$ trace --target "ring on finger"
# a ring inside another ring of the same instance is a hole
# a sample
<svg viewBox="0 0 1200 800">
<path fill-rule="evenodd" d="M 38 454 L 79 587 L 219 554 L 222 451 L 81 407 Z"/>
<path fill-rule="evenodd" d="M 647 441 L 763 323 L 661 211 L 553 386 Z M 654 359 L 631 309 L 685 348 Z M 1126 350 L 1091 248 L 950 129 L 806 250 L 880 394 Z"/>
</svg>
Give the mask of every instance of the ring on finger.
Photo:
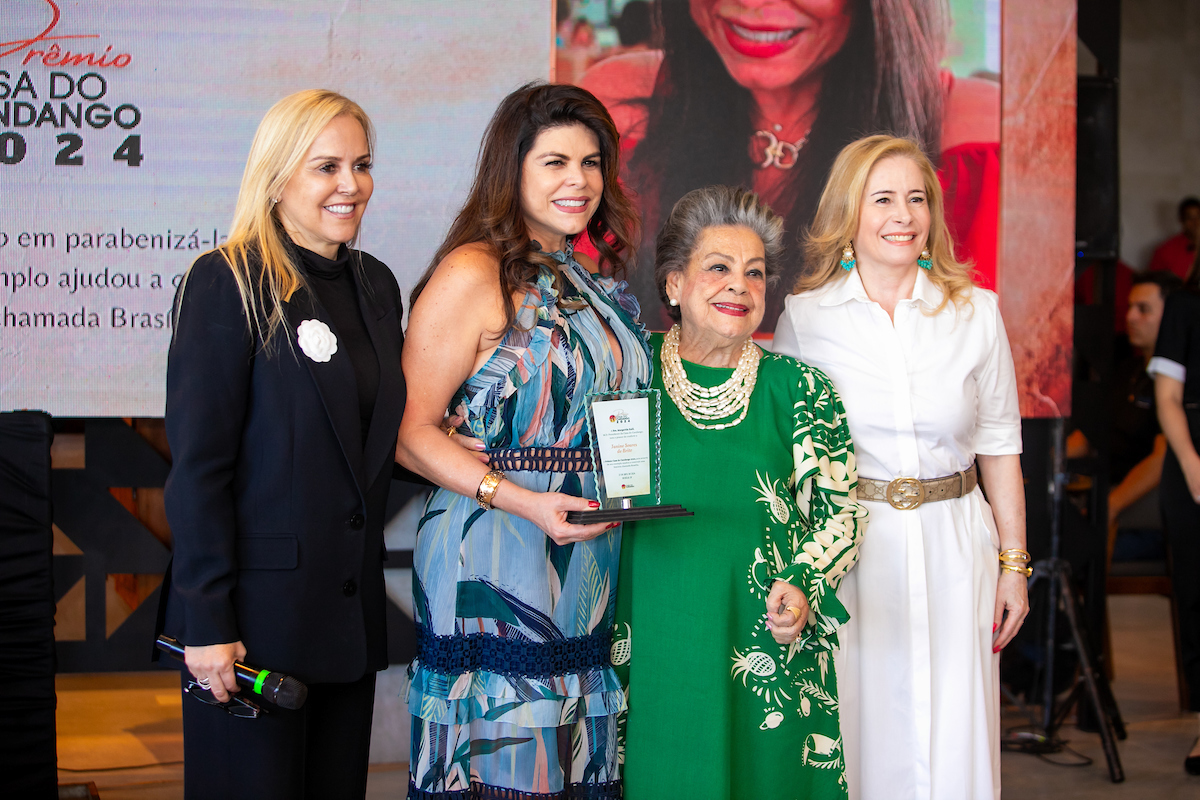
<svg viewBox="0 0 1200 800">
<path fill-rule="evenodd" d="M 792 605 L 785 606 L 785 610 L 790 611 L 796 618 L 798 620 L 802 617 L 802 609 L 796 606 Z"/>
<path fill-rule="evenodd" d="M 209 690 L 211 687 L 211 681 L 207 678 L 197 679 L 197 684 L 206 690 Z"/>
</svg>

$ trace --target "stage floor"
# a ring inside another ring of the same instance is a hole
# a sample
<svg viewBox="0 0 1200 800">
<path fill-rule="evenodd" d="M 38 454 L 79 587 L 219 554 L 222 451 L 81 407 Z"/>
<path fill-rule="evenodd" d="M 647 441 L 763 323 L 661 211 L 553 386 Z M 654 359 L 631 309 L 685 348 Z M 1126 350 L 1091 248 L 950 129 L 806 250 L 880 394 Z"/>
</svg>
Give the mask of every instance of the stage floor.
<svg viewBox="0 0 1200 800">
<path fill-rule="evenodd" d="M 1092 766 L 1057 766 L 1035 756 L 1005 752 L 1002 757 L 1002 784 L 1004 796 L 1026 800 L 1090 800 L 1095 797 L 1114 800 L 1196 800 L 1200 795 L 1200 778 L 1186 775 L 1182 763 L 1198 732 L 1197 715 L 1179 713 L 1169 606 L 1165 597 L 1146 595 L 1122 595 L 1108 598 L 1115 676 L 1112 685 L 1129 737 L 1117 745 L 1127 780 L 1121 784 L 1111 784 L 1098 735 L 1067 727 L 1063 733 L 1073 750 L 1094 760 Z M 1020 725 L 1024 720 L 1010 710 L 1005 716 L 1005 726 Z M 1045 757 L 1066 763 L 1078 760 L 1067 752 Z"/>
<path fill-rule="evenodd" d="M 1188 777 L 1182 770 L 1182 760 L 1197 732 L 1196 716 L 1178 713 L 1172 645 L 1168 624 L 1169 612 L 1165 598 L 1149 596 L 1122 596 L 1109 599 L 1116 675 L 1113 687 L 1129 731 L 1129 738 L 1118 746 L 1128 780 L 1119 786 L 1109 782 L 1098 737 L 1069 727 L 1064 733 L 1073 749 L 1094 759 L 1094 765 L 1082 767 L 1054 766 L 1034 756 L 1005 753 L 1003 757 L 1004 796 L 1033 800 L 1126 799 L 1193 800 L 1200 795 L 1200 777 Z M 102 800 L 179 800 L 182 796 L 182 760 L 181 702 L 176 673 L 149 673 L 62 675 L 57 679 L 59 783 L 96 783 Z M 406 764 L 373 764 L 367 796 L 373 800 L 399 800 L 405 796 Z M 1010 709 L 1005 718 L 1006 725 L 1018 725 L 1022 720 Z M 1051 757 L 1066 762 L 1072 757 L 1065 753 Z"/>
<path fill-rule="evenodd" d="M 183 797 L 181 694 L 177 672 L 152 672 L 61 675 L 56 678 L 59 785 L 94 782 L 102 800 L 178 800 Z M 398 800 L 406 795 L 407 763 L 371 765 L 367 797 L 371 800 Z"/>
</svg>

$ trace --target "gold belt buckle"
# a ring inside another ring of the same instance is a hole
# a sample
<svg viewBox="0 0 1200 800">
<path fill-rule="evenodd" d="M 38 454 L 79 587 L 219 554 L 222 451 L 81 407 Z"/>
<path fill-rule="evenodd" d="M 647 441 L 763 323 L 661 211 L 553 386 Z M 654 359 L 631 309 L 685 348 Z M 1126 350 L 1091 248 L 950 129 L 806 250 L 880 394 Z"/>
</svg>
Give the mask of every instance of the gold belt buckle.
<svg viewBox="0 0 1200 800">
<path fill-rule="evenodd" d="M 887 502 L 894 508 L 901 510 L 909 510 L 917 508 L 924 502 L 925 496 L 924 486 L 919 479 L 907 477 L 893 479 L 887 486 L 886 495 Z"/>
</svg>

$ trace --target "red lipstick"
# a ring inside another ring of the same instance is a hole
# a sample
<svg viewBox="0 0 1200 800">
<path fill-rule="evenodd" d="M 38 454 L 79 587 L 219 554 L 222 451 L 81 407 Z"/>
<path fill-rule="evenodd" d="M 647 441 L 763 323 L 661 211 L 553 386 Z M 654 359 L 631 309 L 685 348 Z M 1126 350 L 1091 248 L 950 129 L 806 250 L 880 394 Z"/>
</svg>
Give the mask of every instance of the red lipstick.
<svg viewBox="0 0 1200 800">
<path fill-rule="evenodd" d="M 784 52 L 794 46 L 800 29 L 790 28 L 770 28 L 734 23 L 726 19 L 721 20 L 727 41 L 732 49 L 742 55 L 753 58 L 771 58 Z M 755 33 L 776 34 L 768 42 L 757 38 L 748 38 L 739 33 L 738 29 Z"/>
</svg>

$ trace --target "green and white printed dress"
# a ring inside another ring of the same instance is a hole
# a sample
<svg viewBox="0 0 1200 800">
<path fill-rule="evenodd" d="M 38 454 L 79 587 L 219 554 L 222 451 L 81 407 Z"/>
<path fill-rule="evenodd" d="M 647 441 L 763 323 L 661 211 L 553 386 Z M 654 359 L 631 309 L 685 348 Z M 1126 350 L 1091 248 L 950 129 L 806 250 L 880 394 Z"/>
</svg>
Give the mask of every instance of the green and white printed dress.
<svg viewBox="0 0 1200 800">
<path fill-rule="evenodd" d="M 729 798 L 808 800 L 846 797 L 833 657 L 838 628 L 849 618 L 834 592 L 843 575 L 854 565 L 867 519 L 866 509 L 856 501 L 856 464 L 841 402 L 827 378 L 819 371 L 790 358 L 764 352 L 746 420 L 725 430 L 699 430 L 688 423 L 663 391 L 662 452 L 662 502 L 684 504 L 695 516 L 625 525 L 612 660 L 628 689 L 628 709 L 623 719 L 624 796 L 630 800 Z M 777 578 L 802 588 L 812 608 L 806 630 L 797 644 L 777 645 L 765 625 L 765 597 Z M 727 380 L 732 371 L 684 363 L 690 381 L 710 388 Z M 654 387 L 663 389 L 657 354 Z M 653 335 L 652 345 L 660 353 L 662 335 Z"/>
</svg>

